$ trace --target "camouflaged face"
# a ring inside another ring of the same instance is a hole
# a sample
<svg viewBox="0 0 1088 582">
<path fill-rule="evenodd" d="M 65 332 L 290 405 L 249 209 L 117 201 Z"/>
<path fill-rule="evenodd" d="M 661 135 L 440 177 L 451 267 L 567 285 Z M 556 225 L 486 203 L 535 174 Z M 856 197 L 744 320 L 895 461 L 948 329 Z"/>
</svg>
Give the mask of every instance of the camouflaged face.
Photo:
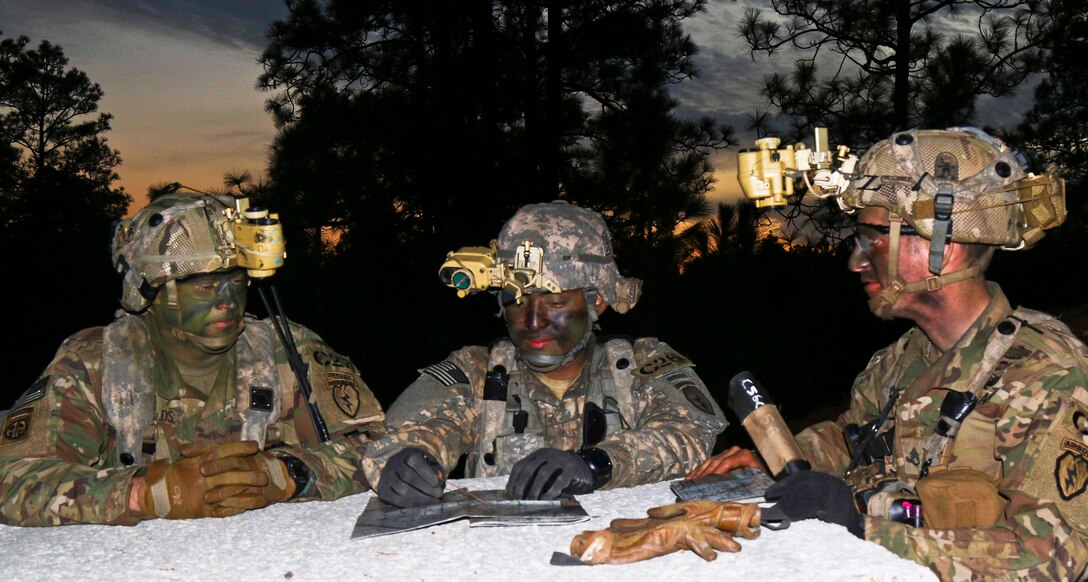
<svg viewBox="0 0 1088 582">
<path fill-rule="evenodd" d="M 167 194 L 157 199 L 130 218 L 118 223 L 111 246 L 111 262 L 123 276 L 122 306 L 130 312 L 140 312 L 150 304 L 141 294 L 140 289 L 145 282 L 155 288 L 168 281 L 233 267 L 237 265 L 231 226 L 227 213 L 234 209 L 230 197 L 205 195 Z"/>
<path fill-rule="evenodd" d="M 604 300 L 618 312 L 623 313 L 635 305 L 641 292 L 641 281 L 622 277 L 614 260 L 609 232 L 603 218 L 596 212 L 561 201 L 523 206 L 503 227 L 498 238 L 499 257 L 503 260 L 511 260 L 517 247 L 527 240 L 543 250 L 544 278 L 550 280 L 563 290 L 596 288 Z"/>
<path fill-rule="evenodd" d="M 842 203 L 848 207 L 882 206 L 903 217 L 926 239 L 932 239 L 934 224 L 934 199 L 939 190 L 949 191 L 953 197 L 951 234 L 954 242 L 984 244 L 1018 248 L 1029 246 L 1041 237 L 1041 229 L 1059 225 L 1064 216 L 1064 190 L 1061 180 L 1050 176 L 1040 179 L 1026 174 L 1016 152 L 999 140 L 973 128 L 955 128 L 947 130 L 913 130 L 901 132 L 873 146 L 862 158 L 859 168 L 860 176 L 842 193 Z M 1039 198 L 1044 204 L 1042 221 L 1035 221 L 1033 216 L 1025 216 L 1025 205 L 1020 202 L 1025 198 Z"/>
</svg>

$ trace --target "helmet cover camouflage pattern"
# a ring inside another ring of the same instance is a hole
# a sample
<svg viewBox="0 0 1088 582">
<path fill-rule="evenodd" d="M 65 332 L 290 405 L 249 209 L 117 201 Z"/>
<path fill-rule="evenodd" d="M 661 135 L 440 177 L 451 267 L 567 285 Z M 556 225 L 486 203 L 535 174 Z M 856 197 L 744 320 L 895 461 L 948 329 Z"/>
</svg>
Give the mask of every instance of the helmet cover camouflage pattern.
<svg viewBox="0 0 1088 582">
<path fill-rule="evenodd" d="M 501 229 L 498 240 L 498 256 L 500 260 L 511 261 L 518 246 L 527 241 L 544 250 L 542 276 L 564 291 L 576 289 L 595 288 L 604 300 L 619 313 L 624 313 L 636 304 L 641 291 L 641 280 L 622 277 L 614 260 L 609 232 L 602 216 L 594 211 L 572 205 L 565 201 L 556 201 L 549 203 L 532 204 L 521 207 Z"/>
<path fill-rule="evenodd" d="M 1036 177 L 1026 173 L 1026 162 L 1019 153 L 999 140 L 977 129 L 966 127 L 943 130 L 912 130 L 897 133 L 889 139 L 877 143 L 864 154 L 859 167 L 860 174 L 842 194 L 842 205 L 851 208 L 880 205 L 901 216 L 926 239 L 932 239 L 934 227 L 934 199 L 940 190 L 952 194 L 951 240 L 956 242 L 998 245 L 1011 249 L 1026 248 L 1042 237 L 1042 229 L 1057 226 L 1065 219 L 1064 182 L 1052 176 Z"/>
<path fill-rule="evenodd" d="M 235 267 L 237 260 L 229 215 L 234 211 L 233 199 L 228 196 L 173 193 L 158 197 L 131 218 L 122 221 L 116 226 L 111 245 L 111 263 L 123 276 L 122 305 L 127 311 L 138 312 L 147 308 L 150 300 L 141 293 L 141 288 L 157 288 L 168 281 Z"/>
</svg>

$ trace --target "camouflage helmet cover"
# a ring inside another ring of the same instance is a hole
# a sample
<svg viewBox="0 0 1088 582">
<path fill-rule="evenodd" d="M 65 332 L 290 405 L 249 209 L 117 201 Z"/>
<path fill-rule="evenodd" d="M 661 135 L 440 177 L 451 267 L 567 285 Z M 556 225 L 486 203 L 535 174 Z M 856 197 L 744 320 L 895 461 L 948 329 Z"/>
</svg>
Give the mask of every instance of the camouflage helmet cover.
<svg viewBox="0 0 1088 582">
<path fill-rule="evenodd" d="M 1026 162 L 1019 153 L 999 140 L 975 128 L 952 128 L 945 130 L 913 130 L 897 133 L 891 138 L 877 143 L 866 152 L 860 163 L 859 175 L 842 194 L 842 203 L 848 207 L 881 206 L 902 217 L 926 239 L 932 239 L 935 220 L 935 198 L 941 191 L 952 195 L 951 238 L 955 242 L 997 245 L 1012 249 L 1029 247 L 1042 236 L 1042 229 L 1059 225 L 1065 218 L 1064 187 L 1062 180 L 1050 175 L 1038 177 L 1025 173 Z"/>
<path fill-rule="evenodd" d="M 614 260 L 610 236 L 603 218 L 598 212 L 572 205 L 565 201 L 555 201 L 550 203 L 531 204 L 522 207 L 502 227 L 498 240 L 498 259 L 506 261 L 513 260 L 516 248 L 526 240 L 543 249 L 543 278 L 562 290 L 595 288 L 605 301 L 620 313 L 624 313 L 635 305 L 641 292 L 641 280 L 622 277 Z"/>
<path fill-rule="evenodd" d="M 122 221 L 116 226 L 111 245 L 111 263 L 123 276 L 122 305 L 127 311 L 138 312 L 148 308 L 150 292 L 167 282 L 197 274 L 208 273 L 237 266 L 230 217 L 234 209 L 233 200 L 231 196 L 172 193 L 158 197 L 132 217 Z"/>
</svg>

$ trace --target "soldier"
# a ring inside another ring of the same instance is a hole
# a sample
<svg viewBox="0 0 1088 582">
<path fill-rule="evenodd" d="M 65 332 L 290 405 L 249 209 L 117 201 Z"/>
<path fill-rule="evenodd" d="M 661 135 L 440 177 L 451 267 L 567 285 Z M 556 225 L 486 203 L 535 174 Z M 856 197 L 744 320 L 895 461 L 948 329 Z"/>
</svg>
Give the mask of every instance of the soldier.
<svg viewBox="0 0 1088 582">
<path fill-rule="evenodd" d="M 845 526 L 854 534 L 931 568 L 944 579 L 1078 579 L 1088 564 L 1088 504 L 1084 495 L 1088 476 L 1088 351 L 1063 324 L 1043 313 L 1022 308 L 1013 309 L 999 287 L 983 277 L 995 248 L 1026 248 L 1064 219 L 1064 184 L 1056 177 L 1026 175 L 1016 151 L 974 128 L 904 131 L 872 147 L 861 160 L 860 172 L 842 194 L 842 206 L 858 209 L 855 244 L 849 267 L 860 275 L 873 312 L 882 318 L 905 317 L 916 325 L 892 345 L 876 353 L 853 384 L 851 408 L 835 421 L 816 424 L 798 435 L 798 442 L 816 471 L 790 475 L 766 492 L 794 520 L 815 517 Z M 751 452 L 735 448 L 705 462 L 691 477 L 759 464 Z"/>
<path fill-rule="evenodd" d="M 499 263 L 491 287 L 500 288 L 499 303 L 510 336 L 488 347 L 464 347 L 424 370 L 390 408 L 386 424 L 391 433 L 370 445 L 363 460 L 366 474 L 381 499 L 401 507 L 434 504 L 442 495 L 446 476 L 467 453 L 466 477 L 485 477 L 510 474 L 506 489 L 509 498 L 554 499 L 562 493 L 587 493 L 602 487 L 625 487 L 681 475 L 705 459 L 727 422 L 687 359 L 656 338 L 629 339 L 600 337 L 594 333 L 595 321 L 610 306 L 621 314 L 633 307 L 639 297 L 641 281 L 621 277 L 613 259 L 609 234 L 600 214 L 562 202 L 524 206 L 503 226 L 492 255 Z"/>
<path fill-rule="evenodd" d="M 123 274 L 123 311 L 111 325 L 83 330 L 67 339 L 40 377 L 9 411 L 0 436 L 0 524 L 34 526 L 80 523 L 131 524 L 155 517 L 173 519 L 228 516 L 282 501 L 335 498 L 367 489 L 360 466 L 362 450 L 370 435 L 379 436 L 384 414 L 349 359 L 336 353 L 312 332 L 296 324 L 290 326 L 328 436 L 320 438 L 272 323 L 245 315 L 248 273 L 240 267 L 231 219 L 235 210 L 232 197 L 167 193 L 117 226 L 112 245 L 112 262 Z"/>
</svg>

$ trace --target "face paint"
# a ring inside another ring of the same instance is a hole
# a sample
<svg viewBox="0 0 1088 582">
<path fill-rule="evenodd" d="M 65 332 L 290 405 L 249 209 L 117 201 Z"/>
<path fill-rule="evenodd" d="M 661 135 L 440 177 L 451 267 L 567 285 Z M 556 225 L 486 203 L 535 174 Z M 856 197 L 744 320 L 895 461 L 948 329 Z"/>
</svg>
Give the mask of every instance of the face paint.
<svg viewBox="0 0 1088 582">
<path fill-rule="evenodd" d="M 161 297 L 157 299 L 150 312 L 155 319 L 169 328 L 172 336 L 185 341 L 190 341 L 208 353 L 218 353 L 230 348 L 236 341 L 242 329 L 248 279 L 246 273 L 239 268 L 230 271 L 193 276 L 177 282 L 177 309 L 171 309 L 162 302 Z"/>
<path fill-rule="evenodd" d="M 542 356 L 562 356 L 574 349 L 588 333 L 590 324 L 588 308 L 583 290 L 577 289 L 558 293 L 536 292 L 524 296 L 521 304 L 509 304 L 504 310 L 508 331 L 513 342 L 523 357 Z"/>
</svg>

